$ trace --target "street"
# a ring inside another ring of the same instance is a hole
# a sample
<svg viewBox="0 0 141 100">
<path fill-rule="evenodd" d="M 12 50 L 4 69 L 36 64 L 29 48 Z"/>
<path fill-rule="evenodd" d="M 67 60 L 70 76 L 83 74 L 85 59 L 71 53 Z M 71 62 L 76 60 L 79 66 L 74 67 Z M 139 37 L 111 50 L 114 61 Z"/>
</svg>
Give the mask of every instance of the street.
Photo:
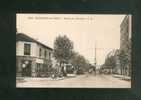
<svg viewBox="0 0 141 100">
<path fill-rule="evenodd" d="M 25 88 L 23 87 L 31 88 L 29 87 L 34 88 L 32 87 L 39 88 L 131 88 L 131 81 L 128 81 L 122 80 L 118 78 L 116 78 L 111 75 L 96 75 L 96 76 L 92 74 L 86 74 L 84 75 L 78 75 L 74 77 L 70 77 L 58 80 L 46 78 L 25 78 L 22 82 L 18 81 L 17 82 L 16 87 L 19 88 Z"/>
</svg>

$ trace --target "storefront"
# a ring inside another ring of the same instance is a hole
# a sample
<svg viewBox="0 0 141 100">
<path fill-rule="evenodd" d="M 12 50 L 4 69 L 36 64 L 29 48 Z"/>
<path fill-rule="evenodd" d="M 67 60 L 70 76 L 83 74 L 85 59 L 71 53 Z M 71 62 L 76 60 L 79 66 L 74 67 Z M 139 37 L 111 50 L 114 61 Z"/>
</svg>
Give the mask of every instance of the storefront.
<svg viewBox="0 0 141 100">
<path fill-rule="evenodd" d="M 16 68 L 17 76 L 20 77 L 29 77 L 33 76 L 32 73 L 33 68 L 34 64 L 34 58 L 29 57 L 25 57 L 19 56 L 16 58 Z"/>
<path fill-rule="evenodd" d="M 31 75 L 31 61 L 29 60 L 23 60 L 22 63 L 22 76 L 30 77 Z"/>
</svg>

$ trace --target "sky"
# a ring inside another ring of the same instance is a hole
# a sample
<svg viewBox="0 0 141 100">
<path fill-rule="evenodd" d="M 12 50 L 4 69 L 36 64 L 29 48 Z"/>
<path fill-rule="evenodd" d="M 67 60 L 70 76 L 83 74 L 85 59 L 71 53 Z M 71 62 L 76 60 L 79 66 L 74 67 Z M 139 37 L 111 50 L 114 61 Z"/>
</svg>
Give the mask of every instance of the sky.
<svg viewBox="0 0 141 100">
<path fill-rule="evenodd" d="M 93 64 L 94 63 L 95 53 L 95 46 L 96 48 L 96 54 L 97 64 L 100 65 L 104 63 L 106 55 L 112 50 L 115 49 L 119 49 L 120 45 L 120 25 L 125 15 L 113 14 L 115 15 L 105 14 L 17 14 L 16 18 L 17 28 L 17 32 L 26 34 L 31 37 L 35 39 L 52 48 L 53 48 L 54 41 L 57 36 L 61 35 L 61 36 L 65 35 L 73 42 L 74 46 L 74 50 L 85 57 L 85 58 L 89 60 L 89 62 Z"/>
</svg>

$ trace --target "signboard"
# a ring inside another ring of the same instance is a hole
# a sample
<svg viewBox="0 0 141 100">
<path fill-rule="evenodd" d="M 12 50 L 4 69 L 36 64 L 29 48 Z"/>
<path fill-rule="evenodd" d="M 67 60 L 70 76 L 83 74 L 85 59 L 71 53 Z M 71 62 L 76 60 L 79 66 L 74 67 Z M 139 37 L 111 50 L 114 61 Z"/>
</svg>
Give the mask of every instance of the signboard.
<svg viewBox="0 0 141 100">
<path fill-rule="evenodd" d="M 43 64 L 43 60 L 41 59 L 36 59 L 36 63 L 39 63 Z"/>
</svg>

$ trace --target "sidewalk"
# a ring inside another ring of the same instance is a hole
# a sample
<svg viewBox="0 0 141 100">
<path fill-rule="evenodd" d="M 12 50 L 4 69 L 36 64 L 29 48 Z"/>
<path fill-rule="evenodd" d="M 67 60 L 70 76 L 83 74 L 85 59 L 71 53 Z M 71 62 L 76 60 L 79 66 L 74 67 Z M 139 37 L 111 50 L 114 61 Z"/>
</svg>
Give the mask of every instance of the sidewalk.
<svg viewBox="0 0 141 100">
<path fill-rule="evenodd" d="M 115 74 L 117 75 L 113 75 L 113 77 L 123 79 L 121 80 L 125 80 L 130 81 L 132 79 L 130 78 L 132 77 L 123 75 L 119 75 Z"/>
<path fill-rule="evenodd" d="M 35 81 L 39 80 L 40 81 L 45 81 L 56 80 L 60 80 L 65 78 L 63 77 L 60 78 L 56 77 L 58 78 L 45 77 L 19 77 L 15 80 L 20 81 L 29 81 L 30 80 Z"/>
<path fill-rule="evenodd" d="M 73 78 L 77 76 L 73 74 L 68 74 L 67 77 L 58 77 L 54 78 L 48 77 L 16 77 L 16 80 L 20 82 L 24 81 L 22 82 L 31 80 L 33 81 L 37 81 L 36 80 L 42 81 L 55 80 L 61 80 L 71 78 Z"/>
</svg>

